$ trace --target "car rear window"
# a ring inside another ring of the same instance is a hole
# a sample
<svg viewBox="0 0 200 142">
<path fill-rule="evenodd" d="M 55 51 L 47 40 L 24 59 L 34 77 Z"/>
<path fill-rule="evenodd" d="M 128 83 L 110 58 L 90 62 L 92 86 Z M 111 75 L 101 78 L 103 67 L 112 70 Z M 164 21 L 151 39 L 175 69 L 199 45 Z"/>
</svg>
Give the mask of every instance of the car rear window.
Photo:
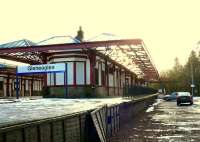
<svg viewBox="0 0 200 142">
<path fill-rule="evenodd" d="M 178 96 L 190 96 L 190 93 L 188 92 L 178 92 Z"/>
</svg>

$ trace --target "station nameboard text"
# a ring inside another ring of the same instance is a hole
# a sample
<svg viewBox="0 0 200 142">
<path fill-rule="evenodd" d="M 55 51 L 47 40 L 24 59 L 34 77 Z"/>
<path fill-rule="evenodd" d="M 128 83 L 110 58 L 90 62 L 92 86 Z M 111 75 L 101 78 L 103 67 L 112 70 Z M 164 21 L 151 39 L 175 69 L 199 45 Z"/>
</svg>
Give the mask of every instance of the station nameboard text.
<svg viewBox="0 0 200 142">
<path fill-rule="evenodd" d="M 22 66 L 18 66 L 17 69 L 17 73 L 20 74 L 24 74 L 39 73 L 43 73 L 58 72 L 65 72 L 65 64 L 63 63 L 58 63 L 56 64 L 46 64 L 36 65 Z"/>
</svg>

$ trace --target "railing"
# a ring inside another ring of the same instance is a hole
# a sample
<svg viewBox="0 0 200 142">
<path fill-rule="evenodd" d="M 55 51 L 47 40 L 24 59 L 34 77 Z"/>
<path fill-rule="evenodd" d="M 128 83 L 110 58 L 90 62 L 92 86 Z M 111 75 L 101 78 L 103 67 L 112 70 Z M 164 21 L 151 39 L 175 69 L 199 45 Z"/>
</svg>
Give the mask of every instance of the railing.
<svg viewBox="0 0 200 142">
<path fill-rule="evenodd" d="M 157 93 L 157 90 L 156 90 L 152 88 L 140 86 L 135 86 L 127 87 L 129 86 L 124 86 L 123 95 L 123 97 L 134 98 L 135 96 L 142 95 L 148 95 Z"/>
</svg>

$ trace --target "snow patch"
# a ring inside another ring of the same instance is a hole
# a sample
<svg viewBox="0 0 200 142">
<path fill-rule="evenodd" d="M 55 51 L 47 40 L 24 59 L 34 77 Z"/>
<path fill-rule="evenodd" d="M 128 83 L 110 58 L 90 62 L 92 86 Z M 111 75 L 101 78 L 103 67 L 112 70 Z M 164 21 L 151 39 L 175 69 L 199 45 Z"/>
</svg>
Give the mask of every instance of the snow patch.
<svg viewBox="0 0 200 142">
<path fill-rule="evenodd" d="M 165 139 L 178 138 L 183 138 L 185 136 L 181 135 L 175 135 L 173 136 L 161 136 L 157 138 L 160 139 Z"/>
<path fill-rule="evenodd" d="M 154 107 L 153 106 L 149 107 L 146 111 L 146 112 L 150 112 L 154 111 Z"/>
<path fill-rule="evenodd" d="M 130 101 L 131 100 L 120 98 L 115 98 L 95 99 L 58 99 L 54 98 L 48 99 L 41 98 L 43 99 L 35 99 L 23 98 L 18 100 L 14 99 L 10 100 L 5 100 L 7 99 L 0 100 L 3 103 L 0 103 L 0 126 L 6 124 L 6 123 L 19 122 L 43 119 L 51 117 L 55 117 L 59 116 L 64 115 L 81 112 L 82 111 L 87 111 L 104 105 L 108 105 L 108 106 L 121 103 Z"/>
<path fill-rule="evenodd" d="M 179 129 L 186 131 L 191 131 L 198 130 L 199 132 L 200 128 L 188 127 L 179 127 Z"/>
<path fill-rule="evenodd" d="M 154 107 L 158 105 L 160 102 L 161 104 L 161 99 L 156 99 L 156 102 L 146 110 L 146 112 L 150 112 L 154 111 Z"/>
</svg>

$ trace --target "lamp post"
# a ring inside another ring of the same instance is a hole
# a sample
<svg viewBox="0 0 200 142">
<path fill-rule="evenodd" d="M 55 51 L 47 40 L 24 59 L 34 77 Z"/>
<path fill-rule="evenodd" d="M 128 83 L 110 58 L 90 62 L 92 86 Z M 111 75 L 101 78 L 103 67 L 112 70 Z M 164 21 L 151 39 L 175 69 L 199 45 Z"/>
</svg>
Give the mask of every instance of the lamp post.
<svg viewBox="0 0 200 142">
<path fill-rule="evenodd" d="M 191 59 L 190 63 L 191 73 L 191 85 L 192 93 L 192 97 L 194 94 L 194 90 L 195 84 L 194 86 L 194 81 L 193 68 L 193 64 Z"/>
<path fill-rule="evenodd" d="M 192 59 L 190 62 L 191 78 L 191 87 L 192 91 L 191 89 L 192 93 L 192 97 L 194 94 L 194 90 L 195 86 L 194 81 L 194 77 L 193 66 Z M 196 48 L 192 50 L 194 51 L 197 52 L 200 44 L 200 41 L 198 41 L 196 45 L 198 46 L 194 47 Z M 195 51 L 195 50 L 196 50 L 197 51 Z"/>
</svg>

